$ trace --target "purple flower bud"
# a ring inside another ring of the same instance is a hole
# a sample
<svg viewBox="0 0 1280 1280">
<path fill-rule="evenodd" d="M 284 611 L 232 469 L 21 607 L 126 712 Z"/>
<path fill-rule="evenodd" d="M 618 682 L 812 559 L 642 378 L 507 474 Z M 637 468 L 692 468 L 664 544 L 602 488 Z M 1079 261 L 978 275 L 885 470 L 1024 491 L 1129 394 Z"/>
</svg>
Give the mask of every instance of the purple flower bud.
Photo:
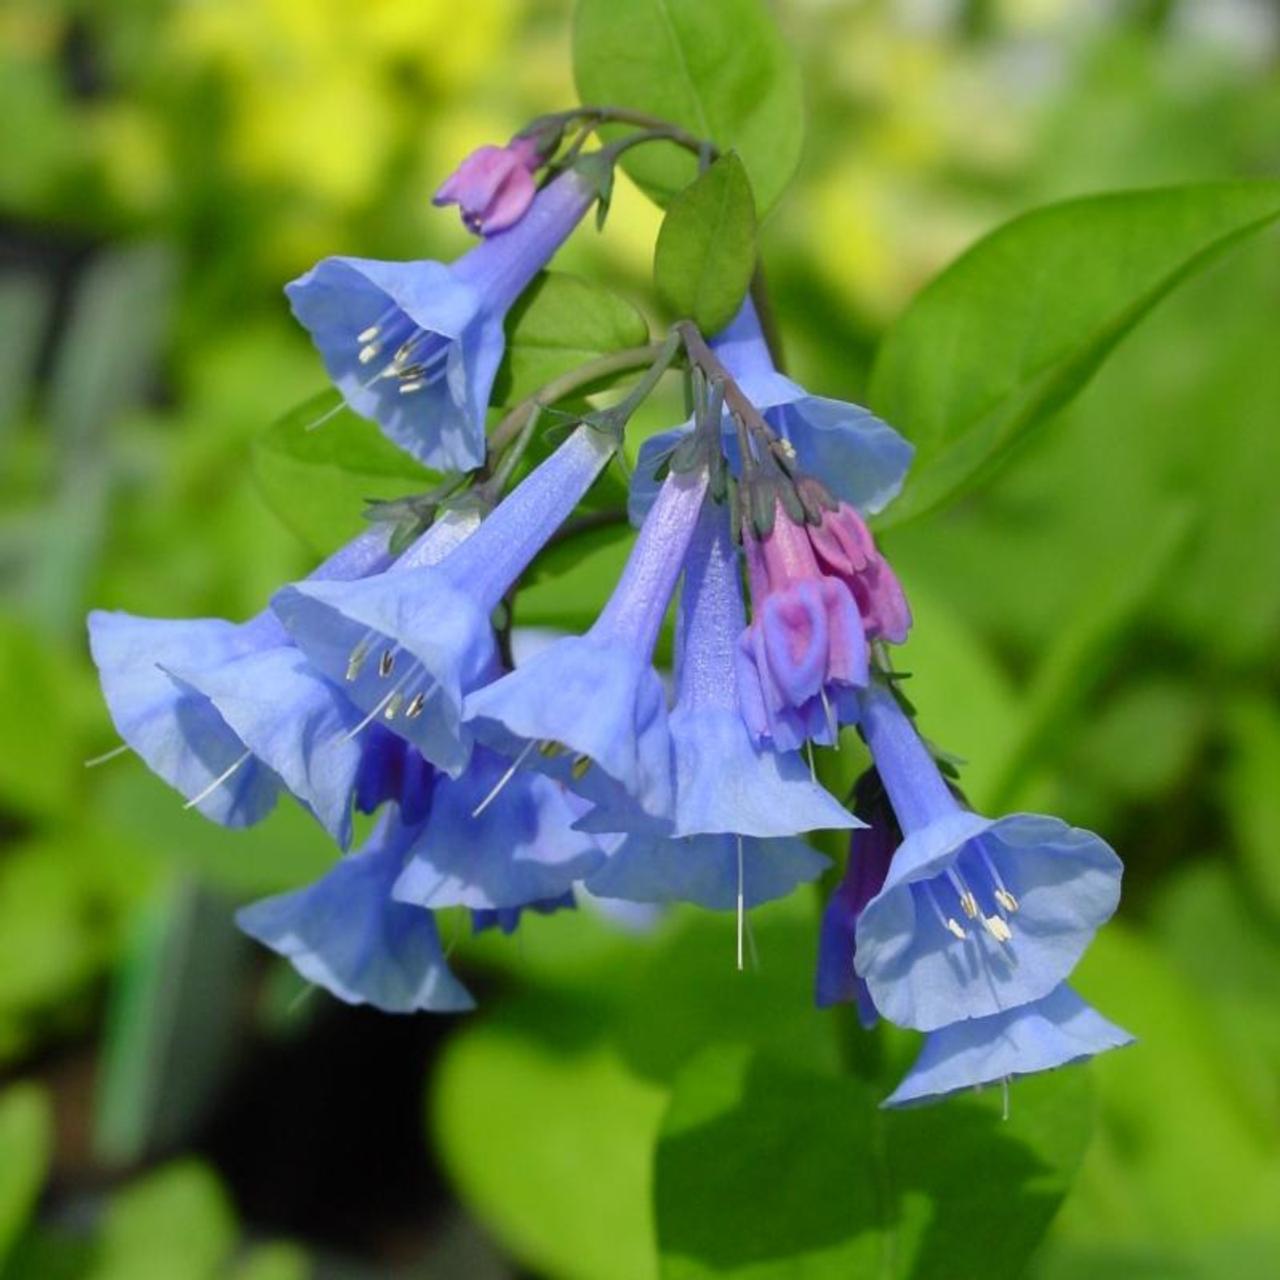
<svg viewBox="0 0 1280 1280">
<path fill-rule="evenodd" d="M 506 229 L 519 220 L 532 204 L 536 191 L 535 174 L 544 161 L 535 142 L 527 138 L 517 137 L 505 146 L 485 145 L 473 151 L 443 183 L 434 196 L 433 203 L 439 206 L 454 204 L 459 206 L 464 224 L 475 234 L 487 236 Z"/>
</svg>

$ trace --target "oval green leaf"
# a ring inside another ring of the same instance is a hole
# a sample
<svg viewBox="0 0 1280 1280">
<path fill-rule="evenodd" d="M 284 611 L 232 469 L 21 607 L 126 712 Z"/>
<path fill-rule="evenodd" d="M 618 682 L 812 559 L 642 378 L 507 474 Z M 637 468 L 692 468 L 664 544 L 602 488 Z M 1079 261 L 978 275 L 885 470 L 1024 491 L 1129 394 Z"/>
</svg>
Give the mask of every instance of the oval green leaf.
<svg viewBox="0 0 1280 1280">
<path fill-rule="evenodd" d="M 692 319 L 705 334 L 713 334 L 728 325 L 746 295 L 756 263 L 756 215 L 750 180 L 737 154 L 730 153 L 720 158 L 673 200 L 662 225 L 655 248 L 654 273 L 658 294 L 677 316 Z"/>
<path fill-rule="evenodd" d="M 682 3 L 678 0 L 579 0 L 575 16 L 573 50 L 575 78 L 583 103 L 625 107 L 650 113 L 742 156 L 762 211 L 774 205 L 797 167 L 802 146 L 804 125 L 799 71 L 763 0 L 718 0 L 714 3 Z M 627 152 L 622 166 L 654 200 L 663 205 L 690 182 L 697 173 L 696 158 L 672 145 L 654 143 Z"/>
<path fill-rule="evenodd" d="M 1211 183 L 1103 195 L 1060 202 L 1023 215 L 986 236 L 928 286 L 887 334 L 873 370 L 869 400 L 876 410 L 917 445 L 917 458 L 908 488 L 883 521 L 891 525 L 928 511 L 979 483 L 1037 428 L 1077 395 L 1116 344 L 1176 285 L 1211 262 L 1226 247 L 1280 217 L 1280 181 Z"/>
</svg>

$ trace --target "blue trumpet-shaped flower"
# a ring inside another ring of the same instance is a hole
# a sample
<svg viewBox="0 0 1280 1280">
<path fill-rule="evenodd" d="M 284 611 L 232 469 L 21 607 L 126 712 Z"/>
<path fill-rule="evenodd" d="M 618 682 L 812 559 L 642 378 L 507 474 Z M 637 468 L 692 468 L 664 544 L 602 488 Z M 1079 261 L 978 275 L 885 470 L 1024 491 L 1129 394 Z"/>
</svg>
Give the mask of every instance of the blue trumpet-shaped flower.
<svg viewBox="0 0 1280 1280">
<path fill-rule="evenodd" d="M 580 500 L 612 455 L 617 443 L 610 435 L 585 425 L 523 480 L 479 527 L 435 563 L 419 563 L 350 583 L 307 581 L 286 586 L 273 597 L 273 608 L 311 663 L 363 711 L 365 724 L 377 720 L 414 744 L 430 762 L 456 777 L 466 765 L 471 750 L 471 735 L 460 719 L 463 695 L 500 672 L 491 616 L 504 594 Z"/>
<path fill-rule="evenodd" d="M 866 514 L 880 511 L 898 494 L 914 452 L 913 446 L 875 415 L 855 404 L 812 395 L 775 369 L 754 306 L 749 297 L 729 327 L 711 341 L 717 355 L 747 397 L 762 413 L 771 428 L 794 448 L 798 469 L 817 477 L 836 495 Z M 692 427 L 689 423 L 649 438 L 642 446 L 632 482 L 630 508 L 633 522 L 638 523 L 658 492 L 656 474 L 662 462 Z M 741 470 L 737 432 L 726 413 L 722 444 L 735 474 Z"/>
<path fill-rule="evenodd" d="M 505 909 L 544 899 L 558 899 L 597 867 L 605 856 L 592 838 L 572 828 L 583 808 L 556 781 L 532 771 L 511 771 L 510 761 L 483 747 L 476 748 L 466 769 L 456 780 L 441 779 L 435 790 L 430 812 L 392 892 L 398 900 L 432 908 L 460 905 L 476 909 Z"/>
<path fill-rule="evenodd" d="M 931 1031 L 962 1019 L 988 1017 L 1046 997 L 1068 976 L 1096 932 L 1118 906 L 1122 865 L 1115 854 L 1101 838 L 1047 816 L 1017 814 L 992 821 L 961 808 L 892 691 L 878 683 L 859 694 L 861 728 L 905 839 L 894 854 L 883 888 L 863 909 L 856 928 L 856 967 L 881 1015 L 900 1025 Z"/>
<path fill-rule="evenodd" d="M 738 567 L 724 508 L 706 502 L 687 555 L 677 627 L 677 700 L 669 719 L 676 787 L 673 818 L 657 824 L 636 808 L 599 807 L 579 824 L 589 829 L 630 832 L 587 886 L 601 896 L 648 902 L 686 900 L 719 910 L 734 907 L 740 892 L 745 906 L 783 896 L 799 883 L 814 879 L 828 863 L 796 835 L 814 829 L 856 827 L 858 820 L 813 781 L 800 756 L 760 748 L 753 742 L 741 715 L 733 657 L 745 619 Z"/>
<path fill-rule="evenodd" d="M 558 639 L 506 676 L 468 696 L 465 716 L 476 738 L 517 762 L 546 772 L 597 805 L 629 809 L 634 806 L 653 819 L 670 817 L 674 801 L 671 749 L 663 685 L 650 660 L 707 489 L 706 469 L 669 476 L 640 533 L 617 587 L 596 622 L 585 635 Z"/>
<path fill-rule="evenodd" d="M 1132 1036 L 1100 1015 L 1064 983 L 1042 998 L 993 1015 L 954 1022 L 926 1035 L 920 1054 L 900 1084 L 882 1105 L 888 1108 L 944 1096 L 958 1091 L 1063 1066 L 1133 1042 Z"/>
<path fill-rule="evenodd" d="M 419 828 L 404 823 L 395 808 L 384 814 L 364 848 L 342 858 L 322 879 L 304 889 L 263 900 L 238 911 L 237 922 L 244 931 L 288 960 L 303 977 L 350 1004 L 368 1004 L 388 1013 L 463 1011 L 474 1007 L 473 1000 L 451 972 L 444 957 L 433 912 L 393 900 L 391 890 Z"/>
<path fill-rule="evenodd" d="M 330 695 L 321 691 L 318 708 L 280 715 L 281 700 L 310 689 L 307 673 L 297 670 L 298 653 L 275 617 L 268 611 L 238 625 L 219 619 L 176 620 L 139 618 L 123 613 L 93 611 L 88 620 L 91 650 L 112 719 L 126 744 L 206 817 L 228 826 L 250 825 L 272 809 L 282 783 L 293 787 L 337 838 L 348 830 L 340 810 L 348 799 L 330 801 L 339 765 L 329 760 L 312 762 L 307 751 L 306 726 L 337 714 L 328 706 Z M 352 578 L 388 565 L 387 530 L 369 530 L 319 567 L 312 575 L 314 580 Z M 221 707 L 211 694 L 237 685 L 225 672 L 243 672 L 252 682 L 252 705 L 227 700 Z M 275 678 L 287 681 L 287 687 L 275 687 Z"/>
<path fill-rule="evenodd" d="M 348 257 L 328 257 L 285 288 L 295 315 L 311 335 L 330 376 L 352 410 L 376 422 L 387 437 L 427 465 L 442 470 L 467 470 L 481 465 L 485 455 L 484 422 L 492 385 L 505 348 L 503 325 L 506 311 L 569 235 L 596 197 L 596 188 L 572 170 L 549 183 L 514 224 L 494 234 L 450 265 L 432 261 L 390 262 Z"/>
</svg>

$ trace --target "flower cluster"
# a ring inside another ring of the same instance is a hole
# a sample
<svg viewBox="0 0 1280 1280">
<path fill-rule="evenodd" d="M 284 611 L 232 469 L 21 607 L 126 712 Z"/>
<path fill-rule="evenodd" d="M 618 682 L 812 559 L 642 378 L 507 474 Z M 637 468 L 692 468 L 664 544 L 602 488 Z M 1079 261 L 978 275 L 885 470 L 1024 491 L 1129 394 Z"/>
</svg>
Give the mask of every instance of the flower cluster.
<svg viewBox="0 0 1280 1280">
<path fill-rule="evenodd" d="M 574 907 L 576 891 L 637 904 L 684 902 L 738 913 L 740 967 L 743 912 L 821 877 L 829 862 L 806 839 L 813 831 L 851 830 L 851 857 L 821 930 L 818 1003 L 854 1000 L 867 1025 L 880 1017 L 927 1033 L 921 1057 L 889 1102 L 926 1097 L 1083 1057 L 1126 1040 L 1065 985 L 1079 956 L 1118 901 L 1120 863 L 1102 840 L 1046 817 L 978 818 L 951 789 L 896 694 L 885 646 L 906 641 L 912 619 L 901 585 L 864 522 L 899 491 L 912 449 L 892 429 L 858 406 L 811 396 L 776 370 L 751 301 L 710 345 L 688 323 L 676 327 L 637 388 L 619 405 L 579 416 L 570 435 L 508 490 L 541 405 L 499 458 L 484 426 L 508 308 L 600 195 L 599 184 L 569 163 L 535 184 L 555 147 L 526 137 L 473 154 L 439 192 L 485 240 L 453 265 L 327 258 L 286 290 L 346 404 L 424 462 L 455 473 L 408 538 L 377 524 L 245 623 L 151 620 L 95 611 L 88 626 L 105 697 L 124 742 L 207 817 L 230 827 L 254 823 L 291 792 L 345 853 L 318 883 L 243 908 L 240 926 L 340 999 L 394 1012 L 466 1010 L 472 999 L 446 963 L 435 913 L 465 907 L 475 930 L 517 928 L 521 913 Z M 521 580 L 619 450 L 628 415 L 682 351 L 694 391 L 693 418 L 642 448 L 630 498 L 638 535 L 612 596 L 586 634 L 558 637 L 517 664 L 494 624 Z M 852 810 L 817 783 L 813 746 L 838 747 L 843 726 L 857 726 L 875 761 Z M 673 699 L 653 660 L 671 600 L 677 600 Z M 377 815 L 361 848 L 352 852 L 356 813 Z"/>
</svg>

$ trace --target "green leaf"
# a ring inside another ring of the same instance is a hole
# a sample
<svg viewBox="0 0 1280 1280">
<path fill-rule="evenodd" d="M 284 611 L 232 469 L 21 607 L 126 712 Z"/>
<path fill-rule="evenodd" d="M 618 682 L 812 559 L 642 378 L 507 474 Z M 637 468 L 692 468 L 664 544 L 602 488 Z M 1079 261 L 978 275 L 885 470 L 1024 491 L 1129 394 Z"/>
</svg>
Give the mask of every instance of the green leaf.
<svg viewBox="0 0 1280 1280">
<path fill-rule="evenodd" d="M 1050 205 L 1013 220 L 980 241 L 917 297 L 885 337 L 871 377 L 870 404 L 917 445 L 917 458 L 907 490 L 889 512 L 886 523 L 900 522 L 937 506 L 978 483 L 1033 431 L 1061 409 L 1087 382 L 1114 346 L 1179 282 L 1208 265 L 1224 248 L 1280 217 L 1280 182 L 1238 182 L 1201 184 L 1102 195 Z"/>
<path fill-rule="evenodd" d="M 1280 714 L 1266 701 L 1250 702 L 1241 699 L 1230 709 L 1229 728 L 1235 748 L 1225 775 L 1225 806 L 1230 818 L 1236 846 L 1251 888 L 1272 915 L 1280 920 L 1280 786 Z"/>
<path fill-rule="evenodd" d="M 46 1175 L 53 1142 L 51 1110 L 46 1092 L 33 1084 L 24 1083 L 10 1086 L 0 1096 L 0 1268 L 26 1224 L 35 1204 Z"/>
<path fill-rule="evenodd" d="M 654 263 L 655 282 L 660 296 L 677 316 L 690 318 L 707 334 L 717 333 L 731 321 L 747 292 L 756 263 L 756 216 L 750 181 L 737 155 L 729 152 L 673 199 L 657 238 Z"/>
<path fill-rule="evenodd" d="M 362 512 L 369 499 L 393 499 L 432 488 L 441 479 L 385 438 L 375 425 L 342 406 L 332 417 L 325 417 L 337 405 L 337 392 L 321 392 L 275 422 L 254 440 L 252 452 L 254 475 L 262 494 L 275 512 L 321 556 L 357 535 L 366 525 Z"/>
<path fill-rule="evenodd" d="M 545 1002 L 527 1013 L 539 1026 L 539 1039 L 523 1034 L 518 1004 L 451 1039 L 437 1073 L 433 1111 L 437 1141 L 451 1175 L 471 1206 L 509 1248 L 540 1271 L 568 1280 L 651 1280 L 655 1276 L 649 1186 L 652 1146 L 666 1094 L 660 1087 L 636 1078 L 611 1047 L 592 1038 L 597 1020 L 589 1016 L 557 1018 Z"/>
<path fill-rule="evenodd" d="M 616 586 L 633 542 L 631 529 L 623 520 L 617 524 L 573 535 L 553 545 L 539 557 L 516 597 L 515 622 L 522 626 L 542 626 L 574 631 L 584 630 L 591 625 Z"/>
<path fill-rule="evenodd" d="M 233 923 L 230 903 L 189 878 L 175 876 L 141 912 L 115 987 L 105 1043 L 94 1138 L 95 1152 L 105 1163 L 128 1164 L 157 1149 L 182 1143 L 204 1116 L 230 1064 L 238 1008 L 238 989 L 248 952 L 247 941 Z"/>
<path fill-rule="evenodd" d="M 768 210 L 777 201 L 799 162 L 804 128 L 800 73 L 763 0 L 718 0 L 714 3 L 683 3 L 678 0 L 579 0 L 575 15 L 573 52 L 575 78 L 583 103 L 625 107 L 650 113 L 715 143 L 721 150 L 737 149 L 747 169 L 761 210 Z M 631 149 L 621 160 L 625 169 L 658 203 L 665 203 L 692 180 L 698 170 L 695 156 L 663 142 Z"/>
<path fill-rule="evenodd" d="M 613 352 L 646 344 L 649 340 L 649 327 L 642 314 L 627 300 L 608 289 L 575 276 L 558 272 L 546 272 L 524 293 L 507 317 L 507 351 L 495 382 L 493 402 L 504 406 L 528 397 L 555 378 L 587 362 Z"/>
<path fill-rule="evenodd" d="M 98 1264 L 91 1271 L 91 1280 L 213 1280 L 221 1275 L 236 1243 L 237 1227 L 231 1201 L 211 1170 L 195 1161 L 181 1161 L 158 1170 L 116 1195 L 107 1213 Z"/>
<path fill-rule="evenodd" d="M 799 1280 L 873 1276 L 885 1280 L 949 1280 L 971 1274 L 1001 1280 L 1020 1276 L 1074 1176 L 1090 1133 L 1092 1104 L 1088 1073 L 1076 1070 L 1018 1080 L 1012 1088 L 1010 1118 L 1002 1122 L 998 1090 L 902 1112 L 881 1112 L 876 1094 L 857 1078 L 822 1075 L 778 1063 L 738 1046 L 715 1046 L 692 1060 L 678 1078 L 662 1128 L 656 1160 L 655 1197 L 662 1280 L 703 1280 L 704 1276 Z"/>
</svg>

